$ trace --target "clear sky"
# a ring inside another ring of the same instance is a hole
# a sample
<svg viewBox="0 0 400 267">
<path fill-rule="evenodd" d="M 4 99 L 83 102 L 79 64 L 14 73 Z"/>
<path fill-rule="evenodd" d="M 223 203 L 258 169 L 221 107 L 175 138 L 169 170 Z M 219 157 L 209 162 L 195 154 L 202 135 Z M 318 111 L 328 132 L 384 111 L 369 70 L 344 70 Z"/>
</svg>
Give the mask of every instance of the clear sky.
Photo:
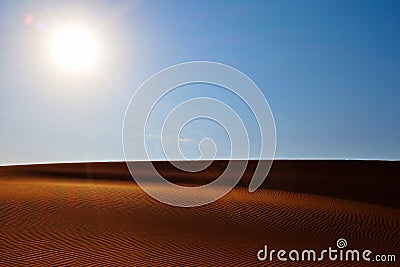
<svg viewBox="0 0 400 267">
<path fill-rule="evenodd" d="M 0 164 L 44 162 L 122 160 L 123 156 L 121 141 L 123 117 L 130 99 L 140 85 L 153 74 L 169 66 L 188 61 L 203 60 L 227 64 L 247 74 L 262 90 L 274 114 L 277 134 L 276 158 L 400 159 L 400 1 L 395 1 L 1 1 L 0 13 Z M 84 25 L 95 37 L 98 54 L 96 65 L 81 71 L 71 71 L 59 66 L 51 55 L 51 39 L 55 32 L 71 21 Z M 200 123 L 181 133 L 190 158 L 195 157 L 188 141 L 196 141 L 197 136 L 221 138 L 223 148 L 218 156 L 223 158 L 228 148 L 225 133 L 215 125 L 204 126 Z M 216 90 L 205 86 L 203 90 L 182 91 L 164 103 L 165 108 L 200 92 L 212 94 Z M 161 157 L 155 147 L 150 153 L 154 159 Z M 230 96 L 219 96 L 229 102 Z M 232 99 L 233 107 L 238 107 Z"/>
</svg>

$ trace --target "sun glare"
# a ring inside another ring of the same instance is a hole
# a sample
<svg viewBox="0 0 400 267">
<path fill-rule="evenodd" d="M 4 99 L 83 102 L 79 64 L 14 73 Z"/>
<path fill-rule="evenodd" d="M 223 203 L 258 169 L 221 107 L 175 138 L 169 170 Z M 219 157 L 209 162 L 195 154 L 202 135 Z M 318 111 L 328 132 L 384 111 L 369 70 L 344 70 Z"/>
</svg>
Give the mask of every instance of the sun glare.
<svg viewBox="0 0 400 267">
<path fill-rule="evenodd" d="M 78 27 L 66 27 L 68 28 L 63 28 L 56 31 L 53 37 L 52 44 L 52 52 L 54 57 L 58 64 L 67 69 L 72 70 L 78 70 L 87 69 L 91 67 L 95 64 L 97 55 L 97 48 L 96 43 L 93 37 L 89 32 L 82 28 Z"/>
</svg>

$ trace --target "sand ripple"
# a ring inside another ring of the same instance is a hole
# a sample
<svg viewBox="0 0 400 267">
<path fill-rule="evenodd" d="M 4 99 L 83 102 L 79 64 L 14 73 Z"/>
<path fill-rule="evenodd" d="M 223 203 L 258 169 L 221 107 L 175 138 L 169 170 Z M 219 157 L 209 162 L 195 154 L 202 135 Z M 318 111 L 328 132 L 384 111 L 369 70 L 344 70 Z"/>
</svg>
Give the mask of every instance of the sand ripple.
<svg viewBox="0 0 400 267">
<path fill-rule="evenodd" d="M 352 248 L 368 248 L 377 253 L 398 253 L 400 246 L 400 211 L 396 209 L 319 196 L 263 189 L 251 194 L 244 188 L 237 188 L 222 199 L 207 206 L 194 208 L 175 208 L 156 202 L 145 194 L 133 183 L 121 182 L 99 183 L 34 180 L 0 181 L 0 266 L 181 266 L 249 266 L 262 265 L 257 259 L 256 254 L 265 244 L 276 249 L 297 249 L 334 247 L 339 237 L 345 237 Z M 262 263 L 269 266 L 377 266 L 365 263 L 323 262 L 285 263 L 276 261 Z M 395 266 L 397 265 L 380 263 L 379 266 Z"/>
</svg>

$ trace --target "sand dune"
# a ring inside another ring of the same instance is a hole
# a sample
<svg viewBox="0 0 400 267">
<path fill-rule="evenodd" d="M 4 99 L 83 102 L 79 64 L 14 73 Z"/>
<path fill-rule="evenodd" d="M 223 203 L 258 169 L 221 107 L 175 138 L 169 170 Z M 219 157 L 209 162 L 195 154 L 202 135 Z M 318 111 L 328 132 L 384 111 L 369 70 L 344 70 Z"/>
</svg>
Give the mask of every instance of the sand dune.
<svg viewBox="0 0 400 267">
<path fill-rule="evenodd" d="M 84 180 L 78 174 L 85 165 L 76 164 L 69 166 L 32 166 L 17 170 L 13 167 L 0 167 L 0 266 L 192 266 L 399 266 L 399 255 L 396 263 L 356 262 L 325 261 L 321 262 L 281 262 L 277 260 L 260 262 L 257 258 L 257 252 L 265 246 L 276 249 L 324 249 L 335 246 L 337 238 L 346 238 L 349 248 L 372 250 L 374 254 L 397 254 L 400 247 L 400 209 L 318 195 L 291 192 L 264 188 L 249 194 L 245 187 L 238 187 L 221 199 L 206 206 L 194 208 L 179 208 L 167 206 L 152 199 L 132 182 L 120 180 L 96 180 L 100 174 L 105 178 L 118 172 L 123 176 L 124 171 L 120 169 L 106 168 L 100 163 L 101 168 L 92 168 L 91 178 Z M 39 171 L 28 174 L 27 169 Z"/>
<path fill-rule="evenodd" d="M 366 203 L 383 205 L 400 209 L 400 199 L 397 194 L 400 190 L 400 161 L 323 160 L 275 160 L 268 177 L 261 186 L 262 188 L 321 195 L 350 200 L 361 201 Z M 14 166 L 0 167 L 0 175 L 1 179 L 31 178 L 35 179 L 40 178 L 84 179 L 90 181 L 106 180 L 133 181 L 125 162 L 101 162 L 99 163 L 79 163 Z M 206 170 L 196 173 L 187 173 L 179 170 L 169 163 L 160 161 L 152 162 L 157 170 L 167 179 L 175 183 L 199 185 L 209 183 L 218 177 L 224 170 L 228 162 L 223 160 L 219 160 L 212 163 Z M 249 161 L 248 167 L 239 184 L 241 186 L 247 186 L 257 164 L 257 161 Z M 150 172 L 142 162 L 134 162 L 135 174 L 151 179 Z"/>
</svg>

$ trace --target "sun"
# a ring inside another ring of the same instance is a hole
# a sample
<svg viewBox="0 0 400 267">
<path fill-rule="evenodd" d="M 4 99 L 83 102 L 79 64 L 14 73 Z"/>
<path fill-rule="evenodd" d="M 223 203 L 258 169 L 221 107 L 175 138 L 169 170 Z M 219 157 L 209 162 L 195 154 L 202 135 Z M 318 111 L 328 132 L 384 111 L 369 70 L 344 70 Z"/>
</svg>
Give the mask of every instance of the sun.
<svg viewBox="0 0 400 267">
<path fill-rule="evenodd" d="M 69 70 L 82 70 L 91 68 L 95 65 L 97 58 L 98 48 L 95 40 L 90 31 L 78 26 L 71 26 L 62 28 L 55 31 L 51 44 L 52 55 L 57 63 L 62 67 Z"/>
</svg>

